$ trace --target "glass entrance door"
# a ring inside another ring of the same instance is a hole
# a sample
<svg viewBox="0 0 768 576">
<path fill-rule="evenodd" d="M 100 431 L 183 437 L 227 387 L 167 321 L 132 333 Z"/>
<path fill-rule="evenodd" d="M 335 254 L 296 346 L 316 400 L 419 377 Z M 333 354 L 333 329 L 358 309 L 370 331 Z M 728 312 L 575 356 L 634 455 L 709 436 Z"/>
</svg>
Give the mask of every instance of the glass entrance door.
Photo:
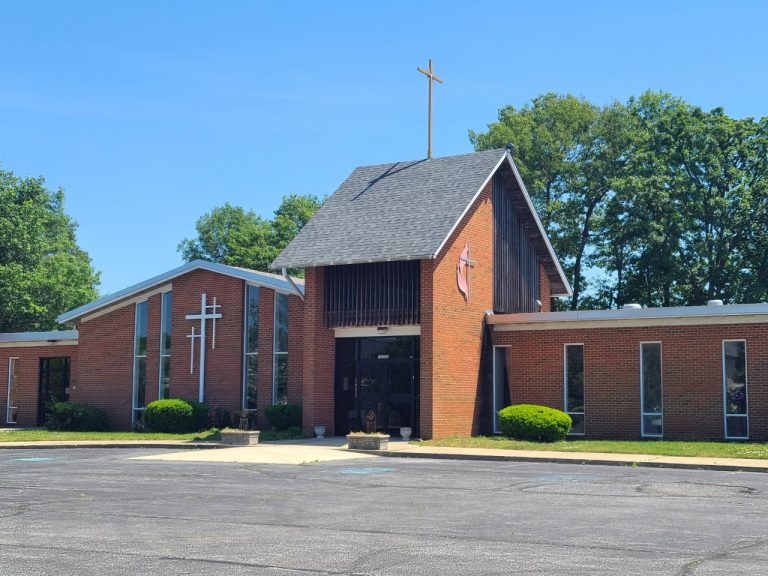
<svg viewBox="0 0 768 576">
<path fill-rule="evenodd" d="M 414 437 L 418 434 L 418 359 L 419 338 L 412 337 L 382 337 L 338 339 L 336 344 L 335 433 L 340 435 L 353 431 L 365 431 L 369 428 L 368 419 L 370 415 L 372 429 L 398 437 L 401 427 L 411 427 Z"/>
<path fill-rule="evenodd" d="M 387 410 L 387 367 L 382 361 L 365 361 L 360 367 L 359 374 L 357 424 L 358 429 L 364 431 L 386 432 Z"/>
<path fill-rule="evenodd" d="M 70 366 L 68 357 L 60 357 L 56 358 L 40 358 L 38 406 L 38 425 L 42 426 L 45 422 L 47 404 L 51 402 L 61 402 L 69 400 L 69 384 Z"/>
</svg>

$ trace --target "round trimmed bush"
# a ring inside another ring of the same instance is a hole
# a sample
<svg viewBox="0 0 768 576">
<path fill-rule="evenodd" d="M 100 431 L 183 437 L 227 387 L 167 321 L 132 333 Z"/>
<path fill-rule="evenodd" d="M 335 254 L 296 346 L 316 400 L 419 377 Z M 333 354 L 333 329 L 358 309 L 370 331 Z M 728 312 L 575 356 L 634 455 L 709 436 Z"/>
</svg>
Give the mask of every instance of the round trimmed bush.
<svg viewBox="0 0 768 576">
<path fill-rule="evenodd" d="M 184 433 L 194 431 L 195 425 L 195 411 L 193 407 L 189 402 L 179 399 L 162 399 L 151 402 L 146 408 L 144 412 L 144 422 L 150 429 L 157 432 L 178 433 Z"/>
<path fill-rule="evenodd" d="M 562 411 L 544 406 L 525 404 L 507 406 L 499 412 L 499 424 L 502 434 L 509 437 L 525 440 L 551 442 L 563 440 L 571 429 L 572 421 L 571 417 Z"/>
</svg>

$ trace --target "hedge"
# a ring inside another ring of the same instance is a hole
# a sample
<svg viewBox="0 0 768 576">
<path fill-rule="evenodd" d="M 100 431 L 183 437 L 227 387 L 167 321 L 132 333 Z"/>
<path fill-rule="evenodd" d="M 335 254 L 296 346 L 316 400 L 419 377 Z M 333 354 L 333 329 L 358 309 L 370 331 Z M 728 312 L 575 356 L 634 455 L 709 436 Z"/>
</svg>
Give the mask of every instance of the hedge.
<svg viewBox="0 0 768 576">
<path fill-rule="evenodd" d="M 49 411 L 46 417 L 45 426 L 48 430 L 63 431 L 107 431 L 110 426 L 109 416 L 103 411 L 93 406 L 67 401 L 65 402 L 55 402 L 49 405 Z"/>
<path fill-rule="evenodd" d="M 525 440 L 551 442 L 563 440 L 571 429 L 572 421 L 570 416 L 562 411 L 544 406 L 525 404 L 507 406 L 499 412 L 499 424 L 502 434 L 509 437 Z"/>
<path fill-rule="evenodd" d="M 293 427 L 302 427 L 302 410 L 301 406 L 292 404 L 276 404 L 265 407 L 265 415 L 269 421 L 276 430 L 286 430 Z"/>
<path fill-rule="evenodd" d="M 150 429 L 156 432 L 180 433 L 197 432 L 211 428 L 211 416 L 209 406 L 204 403 L 191 402 L 181 399 L 163 399 L 151 402 L 144 411 L 144 424 Z"/>
</svg>

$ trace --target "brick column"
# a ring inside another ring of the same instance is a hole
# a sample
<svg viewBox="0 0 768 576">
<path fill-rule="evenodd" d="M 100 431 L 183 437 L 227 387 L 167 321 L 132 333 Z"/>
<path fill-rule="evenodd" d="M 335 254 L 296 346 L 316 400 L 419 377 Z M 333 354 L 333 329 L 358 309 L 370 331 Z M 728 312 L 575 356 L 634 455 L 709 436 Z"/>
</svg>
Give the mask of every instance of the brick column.
<svg viewBox="0 0 768 576">
<path fill-rule="evenodd" d="M 324 268 L 307 268 L 305 278 L 304 329 L 303 398 L 303 427 L 305 434 L 312 436 L 314 425 L 325 425 L 327 435 L 334 435 L 334 392 L 335 346 L 334 331 L 325 327 L 324 316 L 325 289 Z"/>
</svg>

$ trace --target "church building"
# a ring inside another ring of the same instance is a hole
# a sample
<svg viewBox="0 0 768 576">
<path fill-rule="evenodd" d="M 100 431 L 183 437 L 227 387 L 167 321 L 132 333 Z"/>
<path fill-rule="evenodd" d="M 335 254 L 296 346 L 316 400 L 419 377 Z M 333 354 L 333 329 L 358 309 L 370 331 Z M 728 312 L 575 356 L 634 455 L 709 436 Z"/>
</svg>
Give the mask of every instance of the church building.
<svg viewBox="0 0 768 576">
<path fill-rule="evenodd" d="M 330 436 L 371 428 L 397 436 L 401 427 L 411 427 L 416 438 L 498 433 L 497 410 L 512 403 L 541 403 L 568 412 L 573 420 L 572 436 L 598 438 L 768 439 L 768 304 L 721 305 L 652 309 L 630 306 L 619 310 L 551 312 L 552 298 L 570 295 L 571 289 L 508 150 L 494 150 L 455 156 L 356 168 L 272 264 L 275 274 L 195 261 L 64 314 L 57 320 L 71 329 L 58 332 L 0 335 L 0 398 L 6 399 L 5 426 L 40 426 L 49 399 L 69 399 L 98 406 L 110 414 L 114 428 L 127 429 L 140 418 L 145 405 L 156 398 L 179 397 L 230 410 L 255 410 L 260 426 L 268 426 L 263 409 L 273 403 L 301 404 L 305 434 L 322 424 Z M 304 280 L 288 277 L 286 269 L 304 269 Z"/>
</svg>

